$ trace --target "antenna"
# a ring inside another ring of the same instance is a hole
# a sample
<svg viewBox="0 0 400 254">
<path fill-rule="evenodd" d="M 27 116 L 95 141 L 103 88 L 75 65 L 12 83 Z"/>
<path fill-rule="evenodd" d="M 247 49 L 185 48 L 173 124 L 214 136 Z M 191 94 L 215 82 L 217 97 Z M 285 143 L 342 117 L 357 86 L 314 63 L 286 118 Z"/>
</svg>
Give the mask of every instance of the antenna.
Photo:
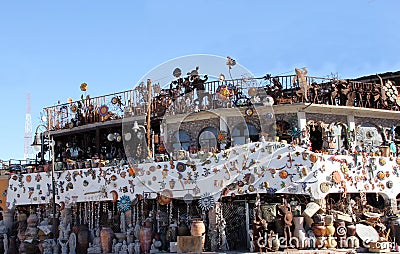
<svg viewBox="0 0 400 254">
<path fill-rule="evenodd" d="M 32 153 L 32 149 L 31 145 L 32 141 L 32 127 L 30 102 L 30 93 L 27 93 L 26 96 L 26 110 L 25 121 L 24 140 L 24 160 L 29 159 Z"/>
</svg>

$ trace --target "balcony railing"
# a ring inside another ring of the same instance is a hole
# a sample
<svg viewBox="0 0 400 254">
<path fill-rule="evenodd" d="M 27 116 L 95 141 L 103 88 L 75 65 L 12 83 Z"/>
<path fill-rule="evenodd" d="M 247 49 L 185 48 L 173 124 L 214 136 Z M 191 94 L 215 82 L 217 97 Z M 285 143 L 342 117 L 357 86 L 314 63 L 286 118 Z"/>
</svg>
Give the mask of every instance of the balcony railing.
<svg viewBox="0 0 400 254">
<path fill-rule="evenodd" d="M 191 92 L 185 93 L 184 87 L 178 82 L 172 82 L 169 89 L 161 89 L 159 85 L 155 85 L 152 90 L 151 117 L 162 117 L 165 113 L 172 114 L 185 113 L 203 109 L 228 108 L 234 106 L 249 106 L 254 103 L 261 102 L 268 96 L 272 96 L 276 104 L 306 102 L 318 104 L 324 104 L 394 110 L 399 110 L 400 105 L 399 88 L 394 85 L 390 86 L 372 83 L 365 83 L 348 80 L 340 80 L 308 76 L 306 78 L 306 87 L 298 81 L 295 75 L 285 76 L 266 76 L 259 78 L 248 78 L 220 81 L 210 81 L 204 83 L 204 90 L 197 94 L 197 89 L 191 88 Z M 148 108 L 147 89 L 142 83 L 134 89 L 92 98 L 84 98 L 78 101 L 53 106 L 45 108 L 48 118 L 48 130 L 54 130 L 66 129 L 89 124 L 102 122 L 134 116 L 145 116 Z M 199 96 L 204 98 L 200 103 Z M 389 90 L 393 94 L 388 94 Z"/>
</svg>

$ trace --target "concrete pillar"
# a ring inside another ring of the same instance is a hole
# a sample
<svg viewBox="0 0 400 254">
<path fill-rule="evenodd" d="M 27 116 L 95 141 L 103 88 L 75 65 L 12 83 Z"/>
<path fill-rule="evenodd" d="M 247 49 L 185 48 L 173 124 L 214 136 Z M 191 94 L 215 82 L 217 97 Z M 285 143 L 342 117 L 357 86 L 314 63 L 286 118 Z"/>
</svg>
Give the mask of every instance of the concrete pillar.
<svg viewBox="0 0 400 254">
<path fill-rule="evenodd" d="M 351 149 L 355 149 L 354 148 L 356 144 L 355 143 L 355 128 L 356 128 L 355 124 L 355 120 L 354 115 L 347 115 L 347 119 L 348 131 L 350 131 L 353 135 L 352 140 L 350 140 L 350 144 L 349 144 Z"/>
<path fill-rule="evenodd" d="M 301 143 L 308 143 L 306 142 L 308 139 L 308 134 L 305 138 L 303 135 L 303 131 L 306 131 L 307 129 L 307 124 L 306 113 L 304 112 L 297 112 L 298 124 L 299 129 L 301 132 L 302 133 L 300 137 L 301 137 L 300 139 Z"/>
</svg>

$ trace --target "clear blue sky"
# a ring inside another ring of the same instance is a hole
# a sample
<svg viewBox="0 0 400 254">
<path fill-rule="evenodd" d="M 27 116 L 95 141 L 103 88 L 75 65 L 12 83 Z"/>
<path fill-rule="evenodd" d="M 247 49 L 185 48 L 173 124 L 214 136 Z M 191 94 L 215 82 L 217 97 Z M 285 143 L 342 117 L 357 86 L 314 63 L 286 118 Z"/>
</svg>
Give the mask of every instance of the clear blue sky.
<svg viewBox="0 0 400 254">
<path fill-rule="evenodd" d="M 24 150 L 24 127 L 26 107 L 25 100 L 27 92 L 31 95 L 32 132 L 37 126 L 42 108 L 56 104 L 58 100 L 65 102 L 70 97 L 77 100 L 81 94 L 78 86 L 85 81 L 89 86 L 88 94 L 95 96 L 131 89 L 144 74 L 154 67 L 170 59 L 190 54 L 210 54 L 222 56 L 231 56 L 257 76 L 292 72 L 295 67 L 307 67 L 311 76 L 326 76 L 331 73 L 338 73 L 342 79 L 383 72 L 400 70 L 400 20 L 398 16 L 400 1 L 392 0 L 284 1 L 238 1 L 232 0 L 184 1 L 1 1 L 0 6 L 0 83 L 1 87 L 0 114 L 1 118 L 0 145 L 0 159 L 22 159 Z"/>
</svg>

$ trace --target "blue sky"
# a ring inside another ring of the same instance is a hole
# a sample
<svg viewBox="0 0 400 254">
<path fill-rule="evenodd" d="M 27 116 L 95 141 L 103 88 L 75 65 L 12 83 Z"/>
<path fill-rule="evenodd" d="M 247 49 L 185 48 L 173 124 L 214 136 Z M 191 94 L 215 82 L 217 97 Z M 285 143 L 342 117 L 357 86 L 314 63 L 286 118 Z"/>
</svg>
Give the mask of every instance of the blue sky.
<svg viewBox="0 0 400 254">
<path fill-rule="evenodd" d="M 310 75 L 325 77 L 331 73 L 338 73 L 341 78 L 349 78 L 383 72 L 400 70 L 400 20 L 398 16 L 400 1 L 391 0 L 284 1 L 238 1 L 232 0 L 184 1 L 1 1 L 0 6 L 0 79 L 1 90 L 0 111 L 1 120 L 0 143 L 0 159 L 22 159 L 24 152 L 25 102 L 26 94 L 30 92 L 33 133 L 37 126 L 42 108 L 66 101 L 68 97 L 78 100 L 81 93 L 78 86 L 85 81 L 89 86 L 88 94 L 95 96 L 131 89 L 143 75 L 156 66 L 173 58 L 191 54 L 211 54 L 225 57 L 229 55 L 257 76 L 269 73 L 275 75 L 284 73 L 291 74 L 295 67 L 307 67 Z"/>
</svg>

